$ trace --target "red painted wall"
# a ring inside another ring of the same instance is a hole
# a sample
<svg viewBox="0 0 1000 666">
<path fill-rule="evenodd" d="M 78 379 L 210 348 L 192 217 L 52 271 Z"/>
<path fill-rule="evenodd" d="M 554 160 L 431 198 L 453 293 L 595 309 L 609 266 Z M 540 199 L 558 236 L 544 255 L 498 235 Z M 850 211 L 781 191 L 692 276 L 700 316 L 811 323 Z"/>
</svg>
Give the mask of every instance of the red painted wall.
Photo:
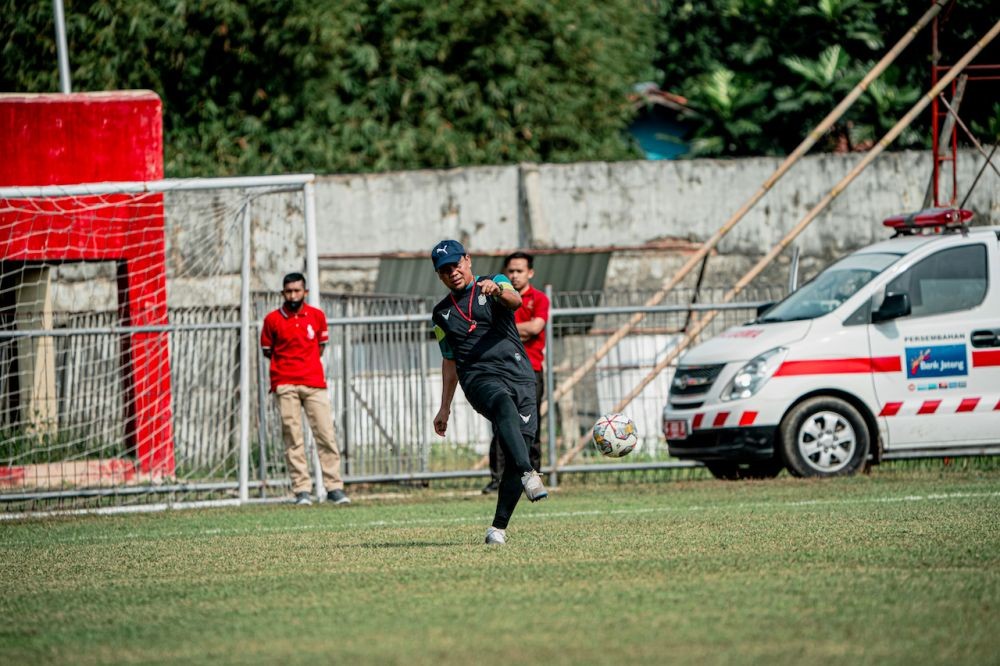
<svg viewBox="0 0 1000 666">
<path fill-rule="evenodd" d="M 113 92 L 61 94 L 0 94 L 0 186 L 42 186 L 114 181 L 149 181 L 163 178 L 162 103 L 150 90 Z M 124 326 L 158 325 L 167 323 L 165 253 L 162 194 L 138 194 L 101 198 L 105 204 L 112 198 L 117 206 L 87 209 L 98 198 L 80 197 L 19 206 L 11 199 L 0 213 L 0 259 L 23 261 L 115 261 L 118 267 L 120 324 Z M 159 475 L 173 475 L 175 466 L 172 432 L 170 368 L 166 333 L 137 333 L 121 336 L 125 398 L 126 448 L 135 455 L 143 472 Z M 64 211 L 60 216 L 36 214 L 39 209 Z"/>
<path fill-rule="evenodd" d="M 68 184 L 107 181 L 136 181 L 159 180 L 163 175 L 162 102 L 152 91 L 120 91 L 114 92 L 58 94 L 0 94 L 0 186 Z"/>
</svg>

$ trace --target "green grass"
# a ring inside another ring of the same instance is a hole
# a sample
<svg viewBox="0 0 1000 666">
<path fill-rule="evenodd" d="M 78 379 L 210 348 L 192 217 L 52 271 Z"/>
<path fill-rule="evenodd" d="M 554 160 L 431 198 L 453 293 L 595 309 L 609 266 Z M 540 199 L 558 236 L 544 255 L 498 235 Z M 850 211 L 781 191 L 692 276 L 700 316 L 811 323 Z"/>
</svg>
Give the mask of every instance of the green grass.
<svg viewBox="0 0 1000 666">
<path fill-rule="evenodd" d="M 406 496 L 355 496 L 349 508 L 272 506 L 0 523 L 0 663 L 493 664 L 669 663 L 674 664 L 1000 664 L 1000 472 L 939 466 L 914 470 L 879 469 L 869 476 L 814 482 L 783 477 L 768 482 L 728 483 L 704 480 L 594 486 L 570 484 L 539 505 L 520 504 L 504 548 L 481 546 L 494 500 L 467 492 L 414 491 Z"/>
</svg>

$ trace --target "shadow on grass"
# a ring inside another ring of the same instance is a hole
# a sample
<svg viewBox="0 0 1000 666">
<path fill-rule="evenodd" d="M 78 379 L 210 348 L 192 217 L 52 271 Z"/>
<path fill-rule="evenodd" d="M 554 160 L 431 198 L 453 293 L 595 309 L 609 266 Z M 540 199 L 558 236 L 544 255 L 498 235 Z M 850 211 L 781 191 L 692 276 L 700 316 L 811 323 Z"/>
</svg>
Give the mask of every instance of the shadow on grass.
<svg viewBox="0 0 1000 666">
<path fill-rule="evenodd" d="M 463 546 L 467 545 L 468 541 L 452 541 L 448 542 L 432 541 L 404 541 L 399 542 L 364 543 L 363 547 L 367 549 L 388 549 L 411 548 L 434 548 Z M 331 547 L 336 548 L 354 549 L 358 547 L 358 544 L 335 544 Z"/>
</svg>

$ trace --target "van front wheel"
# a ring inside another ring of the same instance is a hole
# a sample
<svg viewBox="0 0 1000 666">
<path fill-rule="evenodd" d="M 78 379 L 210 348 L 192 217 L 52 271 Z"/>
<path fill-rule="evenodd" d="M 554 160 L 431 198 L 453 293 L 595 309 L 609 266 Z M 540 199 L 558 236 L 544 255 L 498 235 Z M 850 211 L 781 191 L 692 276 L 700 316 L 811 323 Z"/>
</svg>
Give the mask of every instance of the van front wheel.
<svg viewBox="0 0 1000 666">
<path fill-rule="evenodd" d="M 845 476 L 854 474 L 863 468 L 868 455 L 870 440 L 868 429 L 858 410 L 840 398 L 820 396 L 806 400 L 789 411 L 780 424 L 780 453 L 792 475 L 803 477 Z"/>
</svg>

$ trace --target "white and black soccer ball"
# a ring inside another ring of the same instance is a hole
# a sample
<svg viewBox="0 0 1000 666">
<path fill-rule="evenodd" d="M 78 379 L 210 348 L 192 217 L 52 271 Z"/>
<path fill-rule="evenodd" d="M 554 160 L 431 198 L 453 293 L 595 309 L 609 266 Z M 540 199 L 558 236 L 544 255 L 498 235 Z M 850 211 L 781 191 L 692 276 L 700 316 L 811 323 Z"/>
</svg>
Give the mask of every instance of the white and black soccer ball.
<svg viewBox="0 0 1000 666">
<path fill-rule="evenodd" d="M 615 413 L 602 416 L 598 419 L 593 428 L 593 441 L 598 450 L 605 456 L 619 458 L 639 449 L 640 442 L 635 424 L 629 416 L 619 413 Z"/>
</svg>

